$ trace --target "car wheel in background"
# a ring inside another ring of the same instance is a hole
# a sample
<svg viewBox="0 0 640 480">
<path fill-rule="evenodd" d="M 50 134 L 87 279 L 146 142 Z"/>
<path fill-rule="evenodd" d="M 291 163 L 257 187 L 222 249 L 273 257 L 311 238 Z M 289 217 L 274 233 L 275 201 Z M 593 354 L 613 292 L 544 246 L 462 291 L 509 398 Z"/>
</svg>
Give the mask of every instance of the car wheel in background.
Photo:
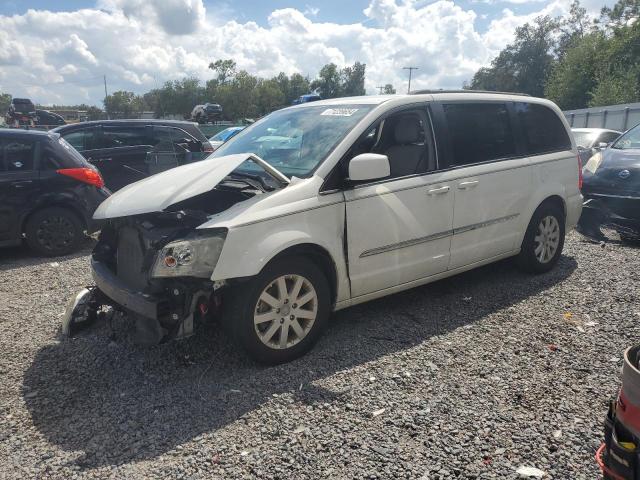
<svg viewBox="0 0 640 480">
<path fill-rule="evenodd" d="M 65 255 L 77 251 L 84 237 L 84 230 L 81 222 L 75 213 L 70 210 L 58 207 L 52 207 L 38 211 L 29 217 L 25 226 L 26 239 L 29 247 L 40 255 L 49 256 Z"/>
<path fill-rule="evenodd" d="M 556 204 L 546 201 L 537 208 L 529 224 L 521 247 L 521 251 L 517 259 L 518 264 L 523 270 L 534 273 L 543 273 L 552 269 L 559 260 L 564 245 L 565 235 L 565 217 L 563 211 Z"/>
<path fill-rule="evenodd" d="M 319 338 L 327 322 L 330 311 L 330 292 L 327 280 L 321 270 L 312 262 L 302 257 L 287 257 L 274 261 L 265 267 L 262 272 L 249 281 L 238 286 L 225 297 L 225 310 L 224 321 L 227 330 L 252 358 L 262 363 L 275 364 L 291 361 L 309 351 Z"/>
</svg>

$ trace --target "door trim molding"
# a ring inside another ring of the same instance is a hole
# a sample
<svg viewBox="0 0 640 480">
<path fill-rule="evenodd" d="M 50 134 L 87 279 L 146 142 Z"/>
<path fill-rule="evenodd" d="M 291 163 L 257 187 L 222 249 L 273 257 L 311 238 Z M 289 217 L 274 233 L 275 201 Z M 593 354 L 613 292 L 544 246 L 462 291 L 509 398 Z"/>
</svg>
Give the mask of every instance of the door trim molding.
<svg viewBox="0 0 640 480">
<path fill-rule="evenodd" d="M 362 252 L 358 257 L 361 258 L 380 254 L 395 250 L 413 246 L 464 233 L 478 229 L 509 221 L 519 216 L 519 213 L 517 213 L 469 225 L 455 229 L 445 231 L 422 237 L 411 239 L 396 243 L 370 249 Z"/>
</svg>

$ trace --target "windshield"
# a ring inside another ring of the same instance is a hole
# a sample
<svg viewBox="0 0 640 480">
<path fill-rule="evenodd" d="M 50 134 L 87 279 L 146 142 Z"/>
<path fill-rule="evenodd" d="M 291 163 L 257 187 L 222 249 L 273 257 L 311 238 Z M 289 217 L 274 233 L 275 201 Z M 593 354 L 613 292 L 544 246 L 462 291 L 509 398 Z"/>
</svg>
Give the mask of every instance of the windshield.
<svg viewBox="0 0 640 480">
<path fill-rule="evenodd" d="M 233 142 L 227 143 L 214 152 L 210 158 L 239 153 L 254 153 L 287 176 L 308 177 L 347 134 L 375 105 L 350 105 L 328 106 L 324 105 L 288 109 L 277 111 L 236 135 Z M 252 167 L 258 170 L 257 164 Z"/>
<path fill-rule="evenodd" d="M 222 141 L 222 142 L 226 141 L 235 134 L 236 134 L 242 129 L 240 129 L 233 127 L 232 128 L 228 128 L 211 137 L 210 141 Z"/>
<path fill-rule="evenodd" d="M 624 150 L 627 149 L 640 149 L 640 124 L 634 127 L 621 136 L 619 138 L 612 146 L 612 148 Z"/>
<path fill-rule="evenodd" d="M 585 148 L 590 148 L 597 136 L 597 132 L 574 132 L 573 133 L 575 141 L 577 146 Z"/>
</svg>

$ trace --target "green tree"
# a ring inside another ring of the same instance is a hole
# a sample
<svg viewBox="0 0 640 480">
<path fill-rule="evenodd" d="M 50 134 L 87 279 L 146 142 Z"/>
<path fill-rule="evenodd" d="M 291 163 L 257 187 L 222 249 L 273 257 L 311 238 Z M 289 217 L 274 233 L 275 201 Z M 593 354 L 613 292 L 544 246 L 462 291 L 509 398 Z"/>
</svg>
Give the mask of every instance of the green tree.
<svg viewBox="0 0 640 480">
<path fill-rule="evenodd" d="M 323 98 L 334 98 L 342 96 L 341 85 L 341 73 L 338 69 L 337 64 L 331 63 L 323 66 L 320 71 L 316 80 L 312 81 L 310 87 L 315 90 L 319 90 L 320 94 Z"/>
<path fill-rule="evenodd" d="M 601 33 L 596 32 L 573 42 L 575 46 L 567 49 L 562 58 L 554 67 L 545 88 L 545 96 L 555 102 L 562 109 L 575 109 L 588 107 L 591 100 L 591 96 L 598 83 L 598 72 L 601 67 L 600 62 L 600 53 L 605 44 L 605 39 Z"/>
<path fill-rule="evenodd" d="M 213 70 L 218 74 L 216 79 L 219 85 L 225 84 L 232 79 L 236 72 L 236 68 L 237 66 L 235 61 L 231 59 L 224 60 L 217 60 L 209 64 L 209 69 Z"/>
<path fill-rule="evenodd" d="M 2 116 L 7 112 L 11 102 L 12 98 L 11 94 L 5 93 L 0 93 L 0 116 Z"/>
<path fill-rule="evenodd" d="M 470 85 L 471 89 L 506 91 L 526 93 L 535 96 L 543 96 L 545 83 L 552 69 L 554 62 L 552 52 L 555 45 L 554 37 L 558 29 L 558 22 L 548 16 L 536 18 L 532 24 L 528 23 L 516 29 L 514 42 L 501 51 L 499 55 L 493 60 L 490 67 L 481 68 L 474 76 Z"/>
<path fill-rule="evenodd" d="M 111 118 L 131 118 L 139 116 L 144 108 L 144 103 L 141 97 L 132 92 L 124 91 L 117 91 L 112 94 L 107 96 L 104 101 L 105 109 Z"/>
<path fill-rule="evenodd" d="M 383 94 L 396 94 L 396 90 L 393 86 L 392 84 L 385 84 L 383 88 Z"/>
<path fill-rule="evenodd" d="M 353 66 L 343 68 L 341 72 L 341 83 L 340 90 L 341 96 L 356 96 L 365 95 L 366 93 L 364 85 L 366 65 L 356 61 Z"/>
</svg>

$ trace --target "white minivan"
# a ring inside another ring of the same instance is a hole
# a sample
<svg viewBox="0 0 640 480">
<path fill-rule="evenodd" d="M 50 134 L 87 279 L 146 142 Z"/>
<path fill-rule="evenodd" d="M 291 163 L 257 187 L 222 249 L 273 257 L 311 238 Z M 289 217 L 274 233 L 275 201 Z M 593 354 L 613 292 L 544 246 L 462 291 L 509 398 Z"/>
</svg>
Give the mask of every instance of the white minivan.
<svg viewBox="0 0 640 480">
<path fill-rule="evenodd" d="M 154 342 L 192 335 L 195 320 L 215 314 L 232 337 L 255 359 L 272 364 L 291 360 L 309 350 L 321 333 L 331 312 L 456 274 L 515 255 L 520 266 L 535 273 L 551 270 L 561 255 L 566 231 L 574 227 L 581 213 L 580 170 L 577 151 L 564 116 L 551 101 L 526 96 L 483 92 L 421 91 L 406 95 L 368 96 L 325 100 L 278 110 L 245 129 L 206 160 L 169 170 L 125 187 L 103 202 L 93 217 L 104 225 L 91 261 L 95 285 L 73 297 L 62 328 L 68 333 L 79 323 L 95 318 L 105 304 L 134 317 L 139 341 Z"/>
</svg>

